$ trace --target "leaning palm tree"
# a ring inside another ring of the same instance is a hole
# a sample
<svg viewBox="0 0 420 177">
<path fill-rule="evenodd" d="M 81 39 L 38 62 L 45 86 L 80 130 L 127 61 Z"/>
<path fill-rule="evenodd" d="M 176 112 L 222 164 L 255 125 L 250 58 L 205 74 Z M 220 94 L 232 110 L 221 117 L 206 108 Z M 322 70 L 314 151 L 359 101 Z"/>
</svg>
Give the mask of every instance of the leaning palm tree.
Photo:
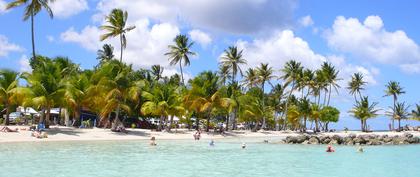
<svg viewBox="0 0 420 177">
<path fill-rule="evenodd" d="M 393 110 L 395 110 L 397 99 L 398 101 L 398 96 L 405 93 L 405 92 L 401 86 L 400 86 L 399 82 L 394 81 L 390 81 L 386 86 L 385 95 L 383 96 L 392 96 L 393 98 Z M 392 119 L 392 129 L 394 129 L 394 119 Z M 391 116 L 394 117 L 395 117 L 395 115 Z"/>
<path fill-rule="evenodd" d="M 123 49 L 125 49 L 127 44 L 126 37 L 126 33 L 136 28 L 133 26 L 126 27 L 127 19 L 128 19 L 128 15 L 127 11 L 124 11 L 120 9 L 113 9 L 110 14 L 106 17 L 106 21 L 108 22 L 108 25 L 105 25 L 101 26 L 101 29 L 106 31 L 106 33 L 100 36 L 100 40 L 103 41 L 108 38 L 113 37 L 119 36 L 120 40 L 120 62 L 122 62 L 123 53 Z"/>
<path fill-rule="evenodd" d="M 190 42 L 187 36 L 185 35 L 177 35 L 174 40 L 175 45 L 170 45 L 168 46 L 170 51 L 164 54 L 168 56 L 169 56 L 170 64 L 170 65 L 174 65 L 179 64 L 181 75 L 182 85 L 185 85 L 182 67 L 182 65 L 186 66 L 191 64 L 190 63 L 189 57 L 197 54 L 194 52 L 190 50 L 194 42 Z"/>
<path fill-rule="evenodd" d="M 6 9 L 9 9 L 24 5 L 26 5 L 23 20 L 25 21 L 31 18 L 31 22 L 32 50 L 32 55 L 34 59 L 36 58 L 35 47 L 34 27 L 34 16 L 35 16 L 44 8 L 47 12 L 51 19 L 52 17 L 53 19 L 53 13 L 51 9 L 48 4 L 55 1 L 56 0 L 15 0 L 6 5 Z"/>
<path fill-rule="evenodd" d="M 151 72 L 154 77 L 155 81 L 159 81 L 162 77 L 163 71 L 164 71 L 164 67 L 163 67 L 160 65 L 152 65 L 151 70 Z"/>
<path fill-rule="evenodd" d="M 351 81 L 349 81 L 347 89 L 348 89 L 350 94 L 354 96 L 355 101 L 357 102 L 357 94 L 361 100 L 362 98 L 361 91 L 364 90 L 364 86 L 368 83 L 363 80 L 363 74 L 361 73 L 354 73 L 351 79 Z"/>
<path fill-rule="evenodd" d="M 97 53 L 97 58 L 100 62 L 100 64 L 104 63 L 113 59 L 114 57 L 113 50 L 114 52 L 114 47 L 110 44 L 104 44 L 102 48 L 103 49 L 98 50 Z"/>
<path fill-rule="evenodd" d="M 367 131 L 367 119 L 369 119 L 377 116 L 378 114 L 376 113 L 380 110 L 375 108 L 378 103 L 376 102 L 374 102 L 370 104 L 367 96 L 365 97 L 363 97 L 360 101 L 356 102 L 356 103 L 353 108 L 349 111 L 353 116 L 361 121 L 361 130 L 363 131 Z"/>
<path fill-rule="evenodd" d="M 241 65 L 243 65 L 247 64 L 246 60 L 243 57 L 242 52 L 244 51 L 240 50 L 239 52 L 236 46 L 232 46 L 228 47 L 224 52 L 224 56 L 221 57 L 221 61 L 220 64 L 225 67 L 229 68 L 229 71 L 231 71 L 231 75 L 232 83 L 236 82 L 235 81 L 235 79 L 238 73 L 238 71 L 241 76 L 243 75 L 241 67 Z"/>
<path fill-rule="evenodd" d="M 271 83 L 271 81 L 270 80 L 274 78 L 274 71 L 272 67 L 268 66 L 268 63 L 266 64 L 261 63 L 259 67 L 256 68 L 257 74 L 258 79 L 257 79 L 260 84 L 261 84 L 262 96 L 261 101 L 262 99 L 262 103 L 263 109 L 265 106 L 265 96 L 264 98 L 265 93 L 264 92 L 265 84 L 267 81 L 270 85 Z M 262 128 L 266 128 L 266 121 L 265 117 L 263 117 L 263 121 Z"/>
<path fill-rule="evenodd" d="M 18 85 L 18 81 L 19 75 L 17 72 L 11 70 L 7 70 L 3 69 L 5 70 L 0 70 L 0 101 L 4 106 L 6 110 L 5 125 L 9 125 L 9 117 L 10 109 L 14 101 L 13 100 L 13 96 L 15 93 L 15 89 Z"/>
</svg>

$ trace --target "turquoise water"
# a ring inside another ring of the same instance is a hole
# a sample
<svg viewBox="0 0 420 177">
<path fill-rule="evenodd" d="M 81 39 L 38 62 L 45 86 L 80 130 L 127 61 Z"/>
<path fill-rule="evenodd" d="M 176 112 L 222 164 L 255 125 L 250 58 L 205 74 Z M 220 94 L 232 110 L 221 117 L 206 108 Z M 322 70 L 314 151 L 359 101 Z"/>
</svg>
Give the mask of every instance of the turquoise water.
<svg viewBox="0 0 420 177">
<path fill-rule="evenodd" d="M 192 141 L 162 141 L 157 142 L 159 146 L 153 147 L 148 146 L 147 141 L 71 142 L 16 143 L 0 144 L 0 177 L 124 177 L 172 176 L 176 177 L 185 176 L 212 176 L 233 177 L 262 176 L 325 177 L 329 176 L 346 177 L 420 177 L 420 146 L 416 145 L 365 147 L 365 153 L 355 153 L 355 147 L 343 146 L 337 146 L 335 153 L 324 153 L 325 146 L 307 145 L 293 145 L 265 144 L 258 140 L 247 140 L 247 147 L 244 151 L 240 148 L 241 142 L 236 140 L 217 140 L 215 147 L 209 147 L 207 141 L 196 142 Z"/>
</svg>

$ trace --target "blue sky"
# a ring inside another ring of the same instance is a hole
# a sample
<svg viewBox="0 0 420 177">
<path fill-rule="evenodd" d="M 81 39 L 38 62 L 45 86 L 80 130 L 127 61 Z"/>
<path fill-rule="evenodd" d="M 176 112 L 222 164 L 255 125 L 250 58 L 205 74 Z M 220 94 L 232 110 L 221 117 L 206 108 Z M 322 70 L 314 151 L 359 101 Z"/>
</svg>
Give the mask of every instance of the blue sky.
<svg viewBox="0 0 420 177">
<path fill-rule="evenodd" d="M 124 62 L 132 63 L 135 68 L 146 67 L 156 64 L 165 66 L 165 74 L 169 75 L 178 72 L 176 67 L 168 66 L 167 58 L 163 55 L 174 36 L 181 33 L 189 35 L 195 42 L 193 49 L 199 54 L 191 61 L 191 66 L 185 68 L 189 79 L 202 70 L 215 70 L 219 59 L 224 49 L 231 45 L 235 45 L 244 50 L 244 56 L 248 61 L 248 67 L 254 67 L 262 62 L 268 63 L 278 71 L 287 60 L 294 59 L 302 62 L 305 67 L 316 69 L 322 61 L 328 61 L 334 64 L 340 72 L 341 84 L 343 88 L 353 72 L 362 72 L 369 83 L 364 94 L 379 103 L 378 107 L 386 109 L 393 103 L 391 97 L 383 97 L 386 83 L 392 79 L 401 83 L 407 93 L 401 96 L 399 100 L 405 101 L 413 107 L 415 103 L 420 103 L 420 93 L 418 89 L 420 81 L 420 38 L 418 18 L 420 13 L 416 7 L 420 6 L 420 1 L 408 0 L 402 2 L 373 0 L 338 1 L 332 0 L 316 1 L 234 0 L 228 1 L 218 0 L 65 0 L 59 0 L 51 6 L 55 14 L 55 19 L 49 19 L 45 12 L 41 12 L 35 19 L 36 51 L 40 54 L 52 57 L 57 56 L 67 56 L 83 68 L 90 68 L 97 64 L 96 51 L 105 43 L 113 43 L 118 54 L 118 40 L 99 41 L 99 36 L 102 32 L 98 27 L 104 23 L 104 17 L 113 8 L 118 7 L 129 11 L 129 25 L 135 25 L 136 29 L 128 34 L 128 45 L 124 55 Z M 23 8 L 5 11 L 4 6 L 10 0 L 0 0 L 0 21 L 3 25 L 0 29 L 0 68 L 9 68 L 20 71 L 28 71 L 28 58 L 31 54 L 30 23 L 22 21 Z M 345 126 L 358 129 L 359 123 L 347 113 L 354 101 L 345 89 L 340 89 L 340 95 L 333 95 L 332 104 L 341 109 L 341 121 L 332 127 L 341 128 Z M 385 115 L 368 121 L 373 129 L 385 129 L 390 121 Z M 419 124 L 410 121 L 410 125 Z"/>
</svg>

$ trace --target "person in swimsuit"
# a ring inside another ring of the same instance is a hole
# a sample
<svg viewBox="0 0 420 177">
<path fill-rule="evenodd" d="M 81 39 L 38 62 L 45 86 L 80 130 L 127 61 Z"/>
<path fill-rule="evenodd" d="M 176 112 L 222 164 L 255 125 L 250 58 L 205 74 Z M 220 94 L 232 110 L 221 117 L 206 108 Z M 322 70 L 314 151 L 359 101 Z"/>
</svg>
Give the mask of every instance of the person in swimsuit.
<svg viewBox="0 0 420 177">
<path fill-rule="evenodd" d="M 151 137 L 150 145 L 152 146 L 156 146 L 158 144 L 154 141 L 157 139 L 153 136 L 154 137 Z"/>
<path fill-rule="evenodd" d="M 326 152 L 335 152 L 335 151 L 331 145 L 328 145 L 327 148 Z"/>
</svg>

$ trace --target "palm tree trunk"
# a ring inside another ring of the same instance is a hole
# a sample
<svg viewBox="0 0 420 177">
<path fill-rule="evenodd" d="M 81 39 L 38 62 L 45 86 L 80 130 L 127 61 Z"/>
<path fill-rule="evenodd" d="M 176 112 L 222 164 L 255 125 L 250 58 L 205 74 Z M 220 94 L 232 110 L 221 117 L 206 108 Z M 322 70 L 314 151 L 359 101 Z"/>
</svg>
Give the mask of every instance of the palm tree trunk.
<svg viewBox="0 0 420 177">
<path fill-rule="evenodd" d="M 32 38 L 31 36 L 32 40 L 32 49 L 33 59 L 36 59 L 35 47 L 35 43 L 34 34 L 35 36 L 34 31 L 34 15 L 32 11 L 31 14 L 31 30 Z"/>
<path fill-rule="evenodd" d="M 229 114 L 227 114 L 226 119 L 226 131 L 229 131 L 229 121 L 230 117 Z"/>
<path fill-rule="evenodd" d="M 328 97 L 327 106 L 329 106 L 331 94 L 331 83 L 329 86 L 329 90 Z"/>
<path fill-rule="evenodd" d="M 7 104 L 5 105 L 6 109 L 6 114 L 5 125 L 9 125 L 10 123 L 9 113 L 10 113 L 9 105 Z"/>
<path fill-rule="evenodd" d="M 179 64 L 181 75 L 182 85 L 185 86 L 183 74 L 182 65 L 181 63 L 183 62 L 180 60 Z"/>
<path fill-rule="evenodd" d="M 265 129 L 266 127 L 266 121 L 264 113 L 265 104 L 264 95 L 264 89 L 265 81 L 263 81 L 262 84 L 262 105 L 263 115 L 262 119 L 263 117 L 263 121 L 262 128 Z"/>
<path fill-rule="evenodd" d="M 209 132 L 210 120 L 210 116 L 207 116 L 207 123 L 206 132 Z"/>
<path fill-rule="evenodd" d="M 327 105 L 326 104 L 327 98 L 327 91 L 324 91 L 324 95 L 323 106 Z"/>
<path fill-rule="evenodd" d="M 401 118 L 399 118 L 398 121 L 398 128 L 399 126 L 398 131 L 401 131 Z"/>
<path fill-rule="evenodd" d="M 120 34 L 120 51 L 121 49 L 120 54 L 120 62 L 122 62 L 123 52 L 123 43 L 122 34 Z"/>
<path fill-rule="evenodd" d="M 168 131 L 172 130 L 170 129 L 172 128 L 174 115 L 171 115 L 170 122 L 170 124 L 168 128 Z"/>
<path fill-rule="evenodd" d="M 51 108 L 49 107 L 47 107 L 46 117 L 45 122 L 45 128 L 49 128 L 50 122 L 49 124 L 50 118 L 50 114 Z"/>
<path fill-rule="evenodd" d="M 393 103 L 393 109 L 395 110 L 393 110 L 392 125 L 392 130 L 395 130 L 394 123 L 395 114 L 396 102 L 396 96 L 394 96 Z"/>
<path fill-rule="evenodd" d="M 283 125 L 284 123 L 284 129 L 286 129 L 287 122 L 288 110 L 288 103 L 290 98 L 295 86 L 295 85 L 294 81 L 292 84 L 292 88 L 286 101 L 285 106 L 285 111 L 283 112 L 285 112 L 284 116 L 285 115 L 284 121 Z"/>
<path fill-rule="evenodd" d="M 115 128 L 119 125 L 116 124 L 119 123 L 119 116 L 120 108 L 120 104 L 118 104 L 116 112 L 116 116 L 114 122 L 114 126 L 116 126 L 111 128 Z"/>
<path fill-rule="evenodd" d="M 237 109 L 239 108 L 235 107 L 233 113 L 232 126 L 232 130 L 236 130 L 237 128 L 237 124 L 236 117 L 238 109 L 237 111 Z"/>
<path fill-rule="evenodd" d="M 361 131 L 364 132 L 365 132 L 364 127 L 364 122 L 362 118 L 361 121 Z"/>
</svg>

